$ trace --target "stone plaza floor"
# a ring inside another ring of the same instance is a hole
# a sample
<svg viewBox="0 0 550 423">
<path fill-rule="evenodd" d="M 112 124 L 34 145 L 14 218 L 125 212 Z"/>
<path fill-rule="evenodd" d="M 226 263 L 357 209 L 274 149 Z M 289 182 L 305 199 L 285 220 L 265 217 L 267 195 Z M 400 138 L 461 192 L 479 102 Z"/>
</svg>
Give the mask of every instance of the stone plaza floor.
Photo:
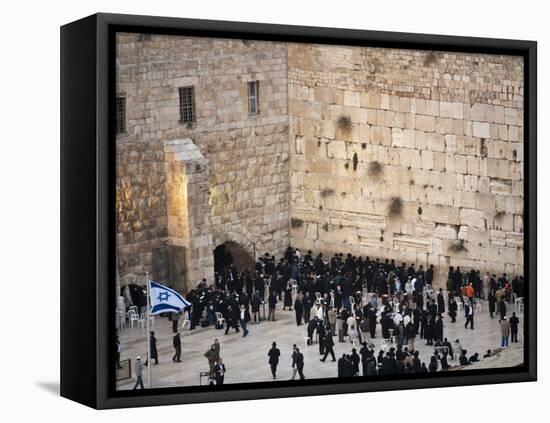
<svg viewBox="0 0 550 423">
<path fill-rule="evenodd" d="M 172 358 L 174 351 L 172 344 L 172 323 L 166 318 L 157 316 L 151 328 L 156 333 L 159 364 L 152 367 L 153 388 L 200 385 L 199 373 L 208 371 L 208 361 L 203 356 L 217 337 L 221 345 L 221 356 L 226 367 L 225 384 L 235 383 L 272 381 L 267 354 L 273 341 L 277 342 L 277 346 L 281 352 L 277 375 L 277 380 L 289 380 L 292 374 L 291 363 L 292 344 L 296 344 L 304 355 L 304 374 L 306 379 L 331 378 L 337 377 L 337 362 L 331 362 L 329 356 L 326 362 L 320 362 L 319 348 L 318 343 L 305 347 L 306 325 L 296 326 L 294 311 L 282 311 L 282 302 L 278 301 L 275 322 L 263 320 L 258 324 L 248 324 L 249 335 L 245 337 L 231 329 L 228 335 L 224 335 L 225 330 L 217 330 L 212 326 L 190 330 L 186 329 L 181 332 L 182 350 L 181 363 L 173 363 Z M 501 339 L 498 315 L 491 319 L 485 302 L 483 308 L 475 317 L 474 330 L 464 328 L 465 317 L 459 309 L 456 323 L 451 323 L 449 318 L 444 318 L 444 335 L 452 343 L 458 338 L 469 356 L 476 351 L 482 357 L 488 349 L 494 350 L 500 347 Z M 132 359 L 132 378 L 117 383 L 117 390 L 132 389 L 135 381 L 133 370 L 136 356 L 141 355 L 143 362 L 147 355 L 146 329 L 135 326 L 133 328 L 127 327 L 118 332 L 121 345 L 121 360 Z M 523 313 L 516 313 L 520 320 L 519 343 L 511 344 L 508 351 L 467 368 L 480 368 L 511 367 L 523 363 Z M 425 340 L 420 340 L 418 336 L 415 340 L 415 347 L 420 353 L 420 359 L 428 365 L 430 358 L 434 351 L 434 347 L 425 345 Z M 350 353 L 352 347 L 349 342 L 339 343 L 336 335 L 334 349 L 337 360 L 344 353 Z M 380 350 L 383 342 L 379 323 L 376 338 L 368 341 L 374 343 L 376 354 Z M 144 366 L 143 378 L 146 388 L 148 385 L 148 371 Z M 513 305 L 508 304 L 508 317 L 514 310 Z"/>
</svg>

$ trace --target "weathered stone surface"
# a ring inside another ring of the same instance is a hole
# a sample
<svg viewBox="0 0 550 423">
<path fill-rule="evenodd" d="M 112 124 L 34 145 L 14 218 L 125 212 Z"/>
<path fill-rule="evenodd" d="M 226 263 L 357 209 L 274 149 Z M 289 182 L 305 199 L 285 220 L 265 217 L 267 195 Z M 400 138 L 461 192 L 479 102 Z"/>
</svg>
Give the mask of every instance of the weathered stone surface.
<svg viewBox="0 0 550 423">
<path fill-rule="evenodd" d="M 253 241 L 258 249 L 280 254 L 289 244 L 326 253 L 349 252 L 433 265 L 443 281 L 448 265 L 474 266 L 496 272 L 522 269 L 523 197 L 523 67 L 520 57 L 494 56 L 489 63 L 480 54 L 446 53 L 444 59 L 429 67 L 424 66 L 424 53 L 408 50 L 274 43 L 154 35 L 147 44 L 137 41 L 136 34 L 119 34 L 118 43 L 117 91 L 127 97 L 127 133 L 117 135 L 117 248 L 120 276 L 130 278 L 152 268 L 153 251 L 166 243 L 188 247 L 194 279 L 211 267 L 212 251 L 217 244 L 230 240 L 251 251 Z M 164 143 L 187 138 L 199 149 L 189 153 L 196 162 L 168 168 Z M 178 87 L 195 86 L 196 123 L 179 125 Z M 249 117 L 246 81 L 260 80 L 260 114 Z M 391 197 L 400 197 L 404 203 L 402 216 L 389 218 L 387 207 Z M 468 252 L 454 254 L 447 247 L 459 238 L 468 244 Z M 303 226 L 290 228 L 290 218 L 303 219 Z M 345 127 L 339 122 L 340 116 L 349 116 L 352 125 Z M 334 189 L 335 196 L 320 196 L 323 189 Z M 494 217 L 503 209 L 505 216 Z"/>
</svg>

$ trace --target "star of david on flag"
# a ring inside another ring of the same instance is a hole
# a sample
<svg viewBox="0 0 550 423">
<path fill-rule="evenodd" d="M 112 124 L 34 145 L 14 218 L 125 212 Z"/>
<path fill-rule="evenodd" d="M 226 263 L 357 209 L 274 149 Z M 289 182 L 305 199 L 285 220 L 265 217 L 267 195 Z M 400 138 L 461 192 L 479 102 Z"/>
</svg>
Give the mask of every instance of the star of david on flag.
<svg viewBox="0 0 550 423">
<path fill-rule="evenodd" d="M 150 314 L 154 315 L 166 312 L 179 312 L 181 309 L 192 306 L 181 294 L 161 284 L 149 280 L 150 296 L 150 301 L 151 307 Z"/>
</svg>

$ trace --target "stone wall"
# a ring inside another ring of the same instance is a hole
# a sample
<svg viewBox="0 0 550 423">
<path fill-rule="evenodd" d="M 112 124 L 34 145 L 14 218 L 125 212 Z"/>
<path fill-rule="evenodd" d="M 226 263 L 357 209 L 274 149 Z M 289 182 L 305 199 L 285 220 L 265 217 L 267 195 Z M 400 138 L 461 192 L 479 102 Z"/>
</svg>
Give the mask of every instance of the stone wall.
<svg viewBox="0 0 550 423">
<path fill-rule="evenodd" d="M 167 190 L 164 142 L 191 138 L 209 164 L 208 192 L 211 215 L 209 219 L 196 220 L 194 230 L 198 233 L 211 232 L 213 242 L 209 247 L 202 246 L 202 256 L 210 249 L 209 257 L 196 257 L 197 263 L 208 264 L 215 246 L 226 241 L 234 241 L 244 246 L 249 253 L 267 251 L 282 252 L 289 242 L 289 163 L 287 89 L 287 47 L 283 44 L 247 41 L 152 35 L 151 39 L 141 41 L 138 34 L 119 34 L 117 40 L 117 95 L 126 97 L 127 132 L 117 136 L 117 244 L 119 271 L 122 281 L 152 269 L 153 248 L 177 241 L 169 234 L 169 214 L 166 205 L 178 203 Z M 180 124 L 178 87 L 195 86 L 196 122 L 192 125 Z M 260 114 L 248 116 L 247 81 L 260 80 Z"/>
<path fill-rule="evenodd" d="M 203 277 L 212 278 L 212 249 L 226 242 L 236 243 L 252 256 L 268 251 L 280 255 L 288 244 L 325 253 L 348 252 L 426 265 L 435 264 L 438 282 L 443 284 L 448 265 L 515 274 L 523 272 L 523 63 L 521 57 L 280 43 L 153 35 L 150 40 L 142 40 L 137 33 L 117 35 L 117 94 L 126 97 L 126 133 L 117 135 L 117 252 L 121 285 L 168 260 L 176 270 L 185 267 L 187 289 Z M 195 90 L 196 123 L 180 124 L 178 88 L 193 85 Z M 260 114 L 248 116 L 247 81 L 260 80 Z M 196 160 L 175 160 L 174 147 L 186 144 L 202 156 Z M 157 250 L 165 245 L 174 254 L 184 250 L 185 260 L 173 260 Z"/>
<path fill-rule="evenodd" d="M 434 264 L 439 283 L 443 285 L 448 265 L 514 274 L 523 273 L 523 60 L 516 57 L 389 49 L 290 44 L 288 50 L 289 140 L 291 155 L 291 243 L 300 248 L 330 253 L 351 251 L 356 254 L 384 257 L 423 265 Z"/>
</svg>

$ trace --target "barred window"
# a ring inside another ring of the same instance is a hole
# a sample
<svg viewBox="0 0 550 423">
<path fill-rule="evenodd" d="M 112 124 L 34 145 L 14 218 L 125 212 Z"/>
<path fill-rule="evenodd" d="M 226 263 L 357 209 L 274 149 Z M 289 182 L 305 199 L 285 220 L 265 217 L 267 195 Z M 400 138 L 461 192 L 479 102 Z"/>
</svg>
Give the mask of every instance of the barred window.
<svg viewBox="0 0 550 423">
<path fill-rule="evenodd" d="M 126 97 L 116 97 L 116 133 L 118 134 L 126 132 Z"/>
<path fill-rule="evenodd" d="M 188 87 L 183 87 L 179 88 L 179 97 L 180 119 L 180 123 L 190 123 L 195 121 L 195 106 L 194 89 L 193 85 Z"/>
<path fill-rule="evenodd" d="M 138 41 L 150 41 L 151 39 L 151 34 L 144 33 L 140 33 L 138 36 Z"/>
<path fill-rule="evenodd" d="M 248 109 L 249 115 L 255 115 L 259 114 L 259 81 L 248 81 Z"/>
</svg>

